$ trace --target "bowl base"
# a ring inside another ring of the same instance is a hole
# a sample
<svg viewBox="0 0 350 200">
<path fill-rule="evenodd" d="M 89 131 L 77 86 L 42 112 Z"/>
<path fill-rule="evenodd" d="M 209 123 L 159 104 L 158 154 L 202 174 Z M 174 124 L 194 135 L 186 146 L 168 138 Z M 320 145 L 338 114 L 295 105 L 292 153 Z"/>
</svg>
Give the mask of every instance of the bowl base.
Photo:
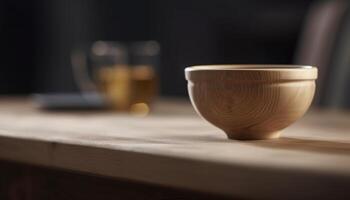
<svg viewBox="0 0 350 200">
<path fill-rule="evenodd" d="M 242 140 L 257 140 L 272 139 L 276 139 L 280 137 L 281 131 L 267 132 L 255 132 L 237 131 L 225 131 L 225 132 L 229 139 Z"/>
</svg>

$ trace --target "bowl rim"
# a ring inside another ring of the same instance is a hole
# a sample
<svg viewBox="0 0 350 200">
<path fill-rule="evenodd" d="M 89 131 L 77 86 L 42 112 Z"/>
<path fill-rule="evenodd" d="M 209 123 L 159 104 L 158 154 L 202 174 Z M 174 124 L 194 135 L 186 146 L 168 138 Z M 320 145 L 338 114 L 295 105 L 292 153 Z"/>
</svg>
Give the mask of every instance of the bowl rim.
<svg viewBox="0 0 350 200">
<path fill-rule="evenodd" d="M 210 81 L 219 80 L 228 80 L 236 82 L 246 81 L 261 82 L 291 81 L 295 81 L 316 80 L 318 75 L 318 68 L 310 65 L 280 65 L 274 64 L 270 65 L 266 64 L 226 64 L 224 65 L 199 65 L 187 67 L 185 70 L 185 76 L 186 80 L 212 80 Z"/>
<path fill-rule="evenodd" d="M 212 64 L 208 65 L 195 65 L 186 67 L 185 71 L 203 71 L 205 70 L 222 71 L 226 70 L 231 71 L 231 70 L 238 71 L 262 71 L 260 70 L 267 71 L 294 70 L 303 69 L 301 70 L 310 69 L 317 69 L 317 67 L 316 66 L 308 65 L 304 65 L 284 64 Z"/>
</svg>

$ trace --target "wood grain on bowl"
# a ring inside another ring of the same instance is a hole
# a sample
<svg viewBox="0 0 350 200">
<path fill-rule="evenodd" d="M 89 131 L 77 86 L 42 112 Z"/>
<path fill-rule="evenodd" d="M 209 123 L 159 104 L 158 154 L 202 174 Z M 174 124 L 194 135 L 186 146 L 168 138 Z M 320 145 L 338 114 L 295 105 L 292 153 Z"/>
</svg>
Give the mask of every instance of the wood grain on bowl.
<svg viewBox="0 0 350 200">
<path fill-rule="evenodd" d="M 205 119 L 225 132 L 230 139 L 263 139 L 278 138 L 282 130 L 301 117 L 308 109 L 312 101 L 315 90 L 315 80 L 317 77 L 317 69 L 314 67 L 304 66 L 276 65 L 269 67 L 266 65 L 216 65 L 211 66 L 203 66 L 186 68 L 186 78 L 188 81 L 188 89 L 191 101 L 197 112 Z"/>
</svg>

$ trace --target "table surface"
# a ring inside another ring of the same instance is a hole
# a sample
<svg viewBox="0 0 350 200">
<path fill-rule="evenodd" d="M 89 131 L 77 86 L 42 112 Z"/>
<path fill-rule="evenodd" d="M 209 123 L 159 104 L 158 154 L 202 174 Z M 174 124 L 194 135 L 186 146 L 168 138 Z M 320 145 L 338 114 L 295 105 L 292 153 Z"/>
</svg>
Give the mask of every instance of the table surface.
<svg viewBox="0 0 350 200">
<path fill-rule="evenodd" d="M 126 114 L 102 111 L 44 111 L 36 108 L 30 99 L 0 98 L 0 159 L 15 161 L 50 167 L 156 184 L 245 198 L 277 199 L 288 194 L 288 198 L 325 198 L 325 195 L 350 196 L 347 191 L 350 187 L 350 113 L 343 113 L 327 111 L 312 111 L 284 131 L 282 138 L 274 140 L 246 141 L 227 140 L 224 133 L 197 116 L 188 101 L 162 101 L 155 104 L 154 113 L 144 118 L 132 116 Z"/>
</svg>

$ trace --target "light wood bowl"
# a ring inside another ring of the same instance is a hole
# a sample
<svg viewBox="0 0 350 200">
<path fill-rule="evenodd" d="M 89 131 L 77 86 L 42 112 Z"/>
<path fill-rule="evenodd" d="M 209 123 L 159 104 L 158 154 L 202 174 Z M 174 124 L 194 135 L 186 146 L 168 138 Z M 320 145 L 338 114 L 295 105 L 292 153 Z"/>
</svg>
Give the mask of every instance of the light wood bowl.
<svg viewBox="0 0 350 200">
<path fill-rule="evenodd" d="M 289 65 L 210 65 L 206 66 L 194 66 L 185 68 L 185 75 L 188 82 L 188 90 L 191 101 L 198 114 L 211 123 L 224 131 L 230 139 L 240 139 L 244 140 L 257 139 L 265 139 L 278 138 L 281 131 L 301 117 L 308 109 L 312 101 L 315 90 L 315 79 L 317 79 L 317 68 L 311 66 Z"/>
</svg>

